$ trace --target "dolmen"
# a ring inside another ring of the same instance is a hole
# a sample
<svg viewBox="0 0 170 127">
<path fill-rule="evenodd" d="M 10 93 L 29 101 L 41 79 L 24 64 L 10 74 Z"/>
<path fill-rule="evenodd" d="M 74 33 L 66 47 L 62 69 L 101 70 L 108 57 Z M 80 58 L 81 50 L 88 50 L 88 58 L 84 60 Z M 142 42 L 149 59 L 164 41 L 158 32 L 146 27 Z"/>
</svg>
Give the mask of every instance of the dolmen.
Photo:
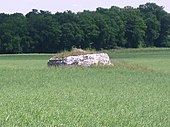
<svg viewBox="0 0 170 127">
<path fill-rule="evenodd" d="M 88 54 L 82 55 L 72 56 L 62 57 L 64 58 L 53 57 L 49 59 L 47 64 L 48 64 L 49 67 L 53 66 L 57 67 L 55 66 L 63 66 L 61 65 L 68 66 L 72 65 L 81 66 L 85 66 L 100 65 L 111 65 L 110 59 L 108 54 L 106 53 L 98 53 L 96 54 Z"/>
</svg>

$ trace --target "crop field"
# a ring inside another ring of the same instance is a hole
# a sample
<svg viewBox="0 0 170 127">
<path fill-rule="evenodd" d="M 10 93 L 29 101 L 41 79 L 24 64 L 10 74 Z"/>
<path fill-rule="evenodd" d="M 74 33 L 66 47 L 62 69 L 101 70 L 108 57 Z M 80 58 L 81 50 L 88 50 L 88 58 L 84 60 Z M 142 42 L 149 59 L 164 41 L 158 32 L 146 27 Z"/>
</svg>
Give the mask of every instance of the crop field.
<svg viewBox="0 0 170 127">
<path fill-rule="evenodd" d="M 54 55 L 52 54 L 20 54 L 16 55 L 4 54 L 0 55 L 0 127 L 170 127 L 170 49 L 150 49 L 132 50 L 119 50 L 107 51 L 114 66 L 84 67 L 61 67 L 47 68 L 47 60 Z"/>
</svg>

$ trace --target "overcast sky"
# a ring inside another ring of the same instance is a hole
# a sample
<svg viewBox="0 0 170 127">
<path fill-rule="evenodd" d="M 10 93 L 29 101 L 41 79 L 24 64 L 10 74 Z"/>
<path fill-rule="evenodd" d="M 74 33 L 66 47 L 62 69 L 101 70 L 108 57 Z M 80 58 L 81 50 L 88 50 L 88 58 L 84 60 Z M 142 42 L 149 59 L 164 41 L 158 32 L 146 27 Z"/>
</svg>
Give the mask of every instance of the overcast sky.
<svg viewBox="0 0 170 127">
<path fill-rule="evenodd" d="M 116 6 L 120 7 L 129 6 L 135 7 L 135 8 L 142 4 L 144 4 L 148 2 L 153 2 L 161 6 L 165 7 L 165 11 L 169 12 L 170 14 L 170 0 L 168 3 L 168 0 L 1 0 L 0 5 L 0 13 L 12 13 L 19 12 L 25 14 L 29 12 L 33 9 L 49 11 L 53 13 L 58 12 L 62 12 L 68 10 L 75 12 L 86 10 L 94 10 L 98 7 L 109 8 L 112 6 Z"/>
</svg>

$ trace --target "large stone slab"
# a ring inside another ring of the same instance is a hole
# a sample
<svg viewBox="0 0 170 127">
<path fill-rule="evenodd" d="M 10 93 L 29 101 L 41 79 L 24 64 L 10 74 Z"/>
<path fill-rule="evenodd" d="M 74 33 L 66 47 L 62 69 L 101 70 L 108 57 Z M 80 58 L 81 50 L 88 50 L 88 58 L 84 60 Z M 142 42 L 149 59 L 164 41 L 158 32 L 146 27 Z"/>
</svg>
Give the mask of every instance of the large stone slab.
<svg viewBox="0 0 170 127">
<path fill-rule="evenodd" d="M 48 61 L 48 66 L 53 66 L 68 65 L 73 65 L 84 66 L 99 65 L 111 65 L 110 59 L 107 53 L 99 53 L 97 54 L 88 54 L 84 55 L 70 56 L 62 58 L 52 58 L 49 60 Z"/>
</svg>

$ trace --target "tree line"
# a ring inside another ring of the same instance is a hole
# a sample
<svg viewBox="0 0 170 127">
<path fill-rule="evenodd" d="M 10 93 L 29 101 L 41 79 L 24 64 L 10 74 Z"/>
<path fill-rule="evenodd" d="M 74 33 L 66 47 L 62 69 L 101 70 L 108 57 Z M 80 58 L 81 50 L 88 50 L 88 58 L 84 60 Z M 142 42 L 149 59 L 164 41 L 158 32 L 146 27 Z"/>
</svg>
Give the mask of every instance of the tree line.
<svg viewBox="0 0 170 127">
<path fill-rule="evenodd" d="M 71 49 L 74 47 L 85 49 L 94 49 L 99 50 L 103 49 L 126 48 L 154 47 L 170 47 L 170 14 L 165 11 L 163 7 L 158 5 L 154 3 L 145 3 L 147 4 L 141 5 L 137 8 L 135 8 L 128 6 L 121 8 L 114 6 L 108 9 L 102 8 L 100 7 L 93 11 L 84 10 L 83 12 L 74 13 L 70 11 L 61 12 L 57 12 L 54 14 L 52 14 L 48 11 L 39 10 L 34 9 L 30 12 L 25 15 L 18 13 L 10 14 L 0 13 L 0 53 L 53 53 Z"/>
</svg>

